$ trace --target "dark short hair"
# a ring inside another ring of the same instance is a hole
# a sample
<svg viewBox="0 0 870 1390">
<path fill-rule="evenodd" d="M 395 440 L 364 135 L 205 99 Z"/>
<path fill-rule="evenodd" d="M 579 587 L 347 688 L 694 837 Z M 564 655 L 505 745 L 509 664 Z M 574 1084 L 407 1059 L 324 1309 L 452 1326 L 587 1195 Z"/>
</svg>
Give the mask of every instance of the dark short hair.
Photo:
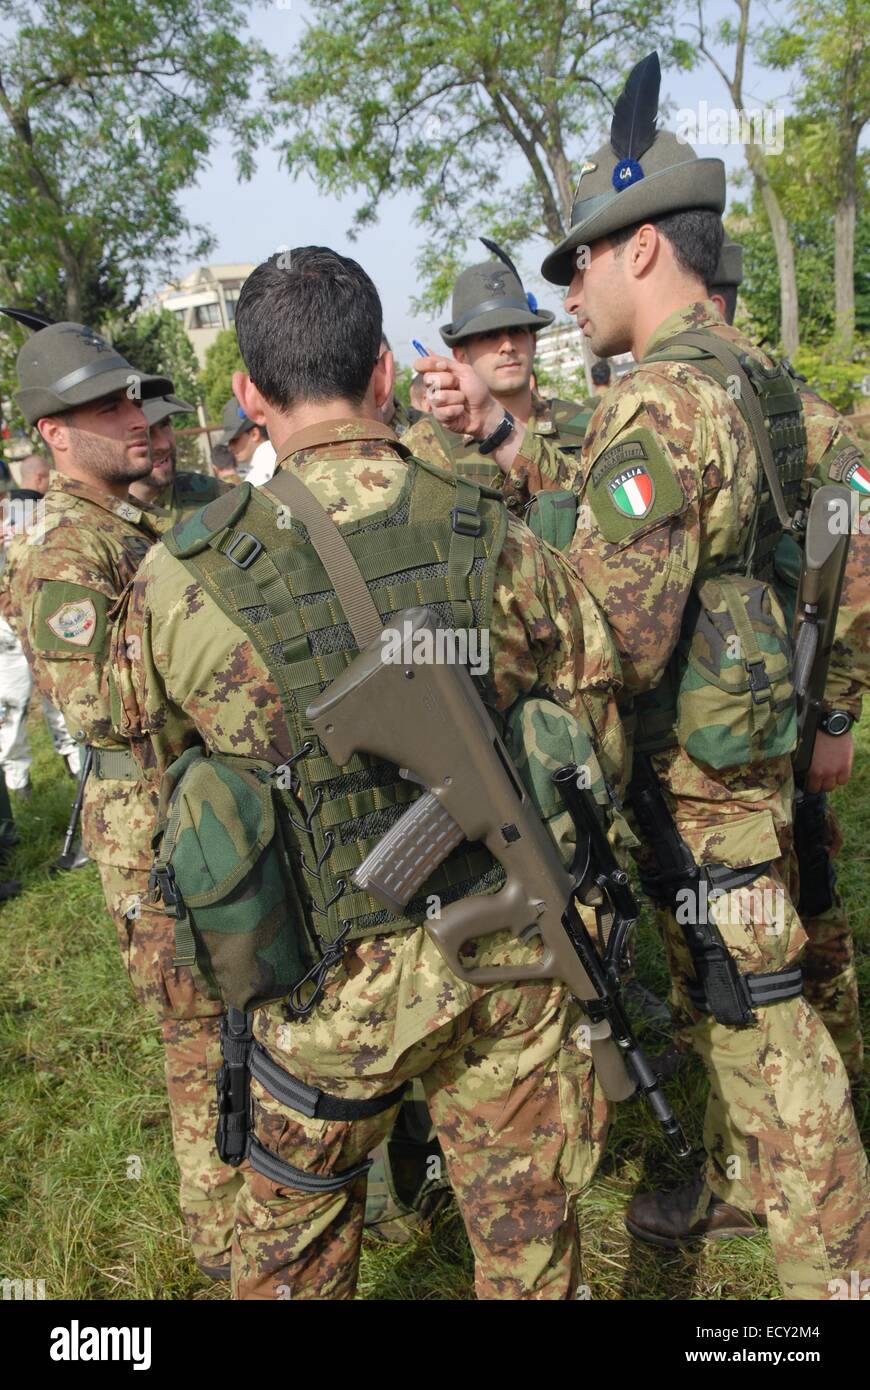
<svg viewBox="0 0 870 1390">
<path fill-rule="evenodd" d="M 591 378 L 594 385 L 609 385 L 611 378 L 611 369 L 609 363 L 606 359 L 602 359 L 593 363 L 591 367 Z"/>
<path fill-rule="evenodd" d="M 235 325 L 241 354 L 253 383 L 273 408 L 285 411 L 302 402 L 343 399 L 357 405 L 363 401 L 380 349 L 382 334 L 382 310 L 377 290 L 366 272 L 353 260 L 324 247 L 305 247 L 279 253 L 257 266 L 243 286 L 236 306 Z"/>
<path fill-rule="evenodd" d="M 724 317 L 729 324 L 733 324 L 736 311 L 738 292 L 738 287 L 734 285 L 714 285 L 709 286 L 709 294 L 715 293 L 723 298 L 725 307 L 724 312 Z"/>
<path fill-rule="evenodd" d="M 678 264 L 682 270 L 700 279 L 705 287 L 709 285 L 717 267 L 724 237 L 724 228 L 720 215 L 709 209 L 692 209 L 668 213 L 640 220 L 632 225 L 610 235 L 609 240 L 619 256 L 640 226 L 650 223 L 671 243 Z"/>
</svg>

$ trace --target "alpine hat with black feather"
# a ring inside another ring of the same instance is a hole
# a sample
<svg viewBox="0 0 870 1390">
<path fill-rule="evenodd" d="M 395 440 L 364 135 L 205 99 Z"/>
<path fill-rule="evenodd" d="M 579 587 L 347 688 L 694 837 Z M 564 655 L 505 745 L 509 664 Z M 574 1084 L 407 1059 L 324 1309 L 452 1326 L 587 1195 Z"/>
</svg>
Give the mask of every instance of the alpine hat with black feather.
<svg viewBox="0 0 870 1390">
<path fill-rule="evenodd" d="M 553 322 L 553 312 L 538 309 L 534 295 L 526 293 L 517 269 L 507 254 L 492 240 L 481 236 L 482 243 L 497 259 L 467 268 L 458 277 L 452 297 L 452 321 L 440 329 L 443 342 L 451 347 L 472 336 L 498 329 L 525 327 L 537 331 Z"/>
<path fill-rule="evenodd" d="M 699 158 L 692 148 L 668 131 L 656 130 L 661 73 L 658 55 L 654 51 L 633 68 L 614 108 L 609 141 L 583 164 L 572 210 L 570 232 L 544 260 L 540 273 L 552 284 L 569 285 L 574 273 L 577 249 L 639 222 L 662 214 L 693 209 L 709 209 L 721 214 L 725 205 L 726 184 L 724 163 L 718 158 Z"/>
<path fill-rule="evenodd" d="M 55 323 L 33 312 L 7 308 L 0 311 L 32 331 L 18 353 L 17 364 L 19 387 L 15 399 L 27 424 L 31 426 L 44 416 L 55 415 L 123 390 L 140 403 L 156 395 L 165 396 L 174 388 L 169 378 L 141 373 L 103 338 L 88 327 L 74 322 Z"/>
</svg>

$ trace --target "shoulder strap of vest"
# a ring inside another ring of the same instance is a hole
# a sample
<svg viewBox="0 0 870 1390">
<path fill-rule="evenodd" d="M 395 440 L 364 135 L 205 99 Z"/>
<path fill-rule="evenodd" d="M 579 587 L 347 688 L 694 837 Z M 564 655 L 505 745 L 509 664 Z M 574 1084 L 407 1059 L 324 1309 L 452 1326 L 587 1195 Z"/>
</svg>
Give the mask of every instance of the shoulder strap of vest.
<svg viewBox="0 0 870 1390">
<path fill-rule="evenodd" d="M 293 470 L 280 468 L 265 487 L 269 493 L 289 506 L 308 531 L 309 538 L 329 577 L 360 651 L 375 639 L 382 629 L 380 616 L 361 572 L 340 530 L 311 491 Z"/>
<path fill-rule="evenodd" d="M 243 482 L 210 502 L 198 511 L 184 518 L 162 537 L 163 543 L 171 554 L 181 559 L 194 555 L 207 547 L 214 536 L 230 527 L 246 510 L 250 500 L 252 490 L 250 484 Z"/>
<path fill-rule="evenodd" d="M 713 333 L 687 331 L 671 338 L 661 347 L 665 353 L 673 346 L 685 345 L 699 349 L 719 362 L 728 374 L 735 377 L 740 387 L 739 405 L 743 407 L 749 422 L 778 520 L 784 531 L 793 532 L 793 520 L 786 505 L 762 409 L 750 379 L 737 356 L 725 341 Z M 656 354 L 649 360 L 655 360 Z"/>
</svg>

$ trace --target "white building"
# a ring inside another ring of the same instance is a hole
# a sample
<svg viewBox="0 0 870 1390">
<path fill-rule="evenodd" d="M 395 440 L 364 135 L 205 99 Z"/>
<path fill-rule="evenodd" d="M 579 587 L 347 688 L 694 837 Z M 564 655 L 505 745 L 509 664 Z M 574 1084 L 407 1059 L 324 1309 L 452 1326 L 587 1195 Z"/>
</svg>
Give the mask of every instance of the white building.
<svg viewBox="0 0 870 1390">
<path fill-rule="evenodd" d="M 202 266 L 193 271 L 176 284 L 166 287 L 157 293 L 153 302 L 156 307 L 162 307 L 176 315 L 180 320 L 195 352 L 200 367 L 204 365 L 206 350 L 214 341 L 220 330 L 233 327 L 236 303 L 243 284 L 255 267 L 251 262 L 211 266 Z"/>
<path fill-rule="evenodd" d="M 581 400 L 587 396 L 584 362 L 583 336 L 575 321 L 556 322 L 538 333 L 536 343 L 536 364 L 568 399 Z M 619 376 L 634 363 L 630 354 L 622 354 L 609 359 L 614 377 Z"/>
</svg>

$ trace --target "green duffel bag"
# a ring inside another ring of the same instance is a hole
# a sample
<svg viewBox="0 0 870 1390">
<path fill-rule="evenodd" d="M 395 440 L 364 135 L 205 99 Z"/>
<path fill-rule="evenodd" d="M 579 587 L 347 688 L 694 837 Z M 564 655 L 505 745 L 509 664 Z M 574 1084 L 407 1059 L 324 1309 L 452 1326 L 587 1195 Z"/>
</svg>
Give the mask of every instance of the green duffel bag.
<svg viewBox="0 0 870 1390">
<path fill-rule="evenodd" d="M 690 600 L 691 633 L 679 645 L 676 735 L 679 743 L 694 759 L 718 770 L 792 753 L 796 743 L 797 727 L 795 694 L 791 681 L 792 646 L 782 608 L 773 587 L 760 579 L 728 574 L 704 582 Z"/>
<path fill-rule="evenodd" d="M 176 963 L 193 966 L 213 997 L 218 994 L 227 1006 L 248 1011 L 286 997 L 319 957 L 293 873 L 283 827 L 285 815 L 271 765 L 250 759 L 206 755 L 199 746 L 188 750 L 168 768 L 162 784 L 152 881 L 159 888 L 167 911 L 176 916 Z"/>
</svg>

